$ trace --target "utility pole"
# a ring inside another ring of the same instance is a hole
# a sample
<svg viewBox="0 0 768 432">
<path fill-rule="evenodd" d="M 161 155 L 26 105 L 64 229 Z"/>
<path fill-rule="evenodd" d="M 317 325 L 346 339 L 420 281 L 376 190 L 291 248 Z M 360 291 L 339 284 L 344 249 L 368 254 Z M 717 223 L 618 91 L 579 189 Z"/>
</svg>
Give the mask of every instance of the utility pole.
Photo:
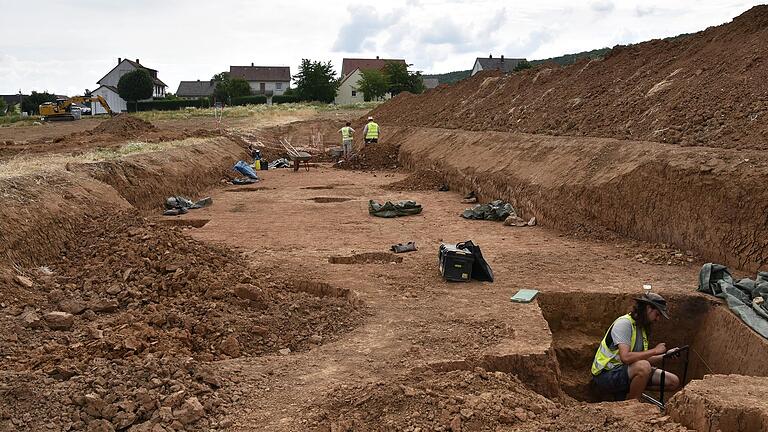
<svg viewBox="0 0 768 432">
<path fill-rule="evenodd" d="M 22 91 L 23 90 L 19 89 L 19 110 L 20 116 L 23 111 L 22 104 L 23 100 Z"/>
</svg>

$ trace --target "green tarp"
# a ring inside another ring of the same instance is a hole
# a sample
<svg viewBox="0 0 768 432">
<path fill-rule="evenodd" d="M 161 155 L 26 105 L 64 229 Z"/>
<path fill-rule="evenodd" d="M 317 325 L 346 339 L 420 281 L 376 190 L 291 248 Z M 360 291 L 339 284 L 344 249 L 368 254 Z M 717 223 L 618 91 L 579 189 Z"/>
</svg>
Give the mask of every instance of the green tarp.
<svg viewBox="0 0 768 432">
<path fill-rule="evenodd" d="M 401 201 L 394 203 L 388 201 L 383 204 L 381 204 L 373 200 L 369 200 L 369 214 L 379 217 L 388 218 L 419 214 L 422 210 L 422 206 L 411 200 Z"/>
<path fill-rule="evenodd" d="M 489 203 L 476 205 L 472 208 L 466 209 L 461 215 L 465 219 L 504 221 L 509 215 L 515 215 L 515 211 L 510 204 L 501 200 L 496 200 Z"/>
<path fill-rule="evenodd" d="M 749 326 L 763 337 L 768 338 L 768 289 L 768 272 L 759 272 L 755 281 L 747 278 L 735 282 L 727 267 L 719 264 L 707 263 L 700 270 L 698 291 L 714 295 L 725 300 L 731 310 Z"/>
</svg>

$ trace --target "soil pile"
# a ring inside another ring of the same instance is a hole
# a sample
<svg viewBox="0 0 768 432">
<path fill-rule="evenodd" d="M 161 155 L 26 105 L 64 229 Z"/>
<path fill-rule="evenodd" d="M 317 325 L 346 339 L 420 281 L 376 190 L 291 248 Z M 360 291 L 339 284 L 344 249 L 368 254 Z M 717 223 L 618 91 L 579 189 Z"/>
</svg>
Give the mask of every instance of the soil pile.
<svg viewBox="0 0 768 432">
<path fill-rule="evenodd" d="M 440 172 L 432 170 L 419 170 L 412 173 L 404 179 L 385 186 L 386 189 L 400 191 L 416 191 L 437 190 L 444 185 L 444 177 Z"/>
<path fill-rule="evenodd" d="M 375 144 L 365 145 L 363 148 L 352 156 L 349 161 L 345 161 L 335 166 L 343 169 L 362 170 L 376 170 L 397 169 L 399 165 L 398 156 L 400 144 L 386 143 L 377 143 Z"/>
<path fill-rule="evenodd" d="M 259 275 L 259 283 L 241 258 L 228 250 L 194 241 L 176 227 L 158 226 L 130 214 L 94 220 L 79 237 L 67 243 L 59 259 L 51 265 L 0 280 L 2 286 L 2 326 L 8 330 L 0 341 L 2 392 L 16 397 L 0 397 L 0 429 L 42 430 L 49 422 L 54 430 L 94 428 L 103 423 L 117 429 L 146 423 L 147 430 L 157 423 L 176 429 L 215 428 L 217 415 L 235 400 L 227 392 L 225 379 L 216 375 L 206 361 L 281 351 L 303 351 L 354 327 L 364 313 L 343 298 L 317 297 L 304 292 L 290 291 L 264 270 Z"/>
<path fill-rule="evenodd" d="M 157 130 L 157 128 L 149 122 L 126 114 L 120 114 L 102 123 L 90 132 L 100 134 L 108 134 L 120 137 L 127 138 L 136 137 L 143 134 Z"/>
<path fill-rule="evenodd" d="M 588 60 L 563 68 L 542 67 L 513 74 L 483 73 L 449 86 L 441 86 L 418 96 L 401 94 L 374 110 L 373 115 L 383 123 L 474 130 L 512 131 L 539 134 L 605 137 L 724 148 L 768 149 L 768 95 L 768 61 L 763 53 L 768 40 L 768 6 L 756 6 L 727 24 L 668 40 L 656 40 L 629 46 L 617 46 L 602 60 Z"/>
<path fill-rule="evenodd" d="M 455 371 L 442 374 L 429 371 L 411 377 L 335 390 L 328 395 L 329 403 L 316 414 L 311 429 L 319 431 L 387 431 L 391 430 L 462 431 L 514 430 L 519 431 L 569 431 L 578 432 L 595 430 L 610 431 L 686 431 L 679 426 L 647 415 L 645 421 L 635 419 L 620 412 L 616 413 L 582 405 L 569 406 L 554 402 L 528 388 L 516 376 L 498 372 L 489 372 L 479 368 L 472 371 Z"/>
</svg>

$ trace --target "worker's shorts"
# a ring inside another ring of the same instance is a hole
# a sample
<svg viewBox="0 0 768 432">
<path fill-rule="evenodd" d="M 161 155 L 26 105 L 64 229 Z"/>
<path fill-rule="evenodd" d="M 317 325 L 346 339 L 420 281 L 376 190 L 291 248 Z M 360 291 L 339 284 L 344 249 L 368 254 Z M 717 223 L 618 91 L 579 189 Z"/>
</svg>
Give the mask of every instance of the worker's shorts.
<svg viewBox="0 0 768 432">
<path fill-rule="evenodd" d="M 604 371 L 592 378 L 593 383 L 600 393 L 613 395 L 615 400 L 624 400 L 629 390 L 629 386 L 630 382 L 628 372 L 628 365 L 623 365 L 612 369 Z"/>
<path fill-rule="evenodd" d="M 598 376 L 593 376 L 592 380 L 595 386 L 601 393 L 613 395 L 615 401 L 626 400 L 626 396 L 629 391 L 630 383 L 627 364 L 613 369 L 601 372 Z M 653 377 L 657 368 L 652 366 L 648 384 L 651 385 Z"/>
<path fill-rule="evenodd" d="M 378 143 L 378 138 L 365 138 L 365 143 L 368 144 L 374 143 Z"/>
</svg>

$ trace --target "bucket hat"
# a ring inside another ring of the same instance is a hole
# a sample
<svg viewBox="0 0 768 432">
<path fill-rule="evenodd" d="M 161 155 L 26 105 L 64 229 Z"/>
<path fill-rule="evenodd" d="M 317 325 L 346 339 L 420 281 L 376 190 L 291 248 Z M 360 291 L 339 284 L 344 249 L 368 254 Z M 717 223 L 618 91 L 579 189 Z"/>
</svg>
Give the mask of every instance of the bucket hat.
<svg viewBox="0 0 768 432">
<path fill-rule="evenodd" d="M 667 302 L 661 295 L 654 293 L 650 292 L 642 295 L 641 297 L 635 298 L 636 301 L 651 305 L 657 309 L 666 319 L 670 319 L 669 316 L 667 306 Z"/>
</svg>

